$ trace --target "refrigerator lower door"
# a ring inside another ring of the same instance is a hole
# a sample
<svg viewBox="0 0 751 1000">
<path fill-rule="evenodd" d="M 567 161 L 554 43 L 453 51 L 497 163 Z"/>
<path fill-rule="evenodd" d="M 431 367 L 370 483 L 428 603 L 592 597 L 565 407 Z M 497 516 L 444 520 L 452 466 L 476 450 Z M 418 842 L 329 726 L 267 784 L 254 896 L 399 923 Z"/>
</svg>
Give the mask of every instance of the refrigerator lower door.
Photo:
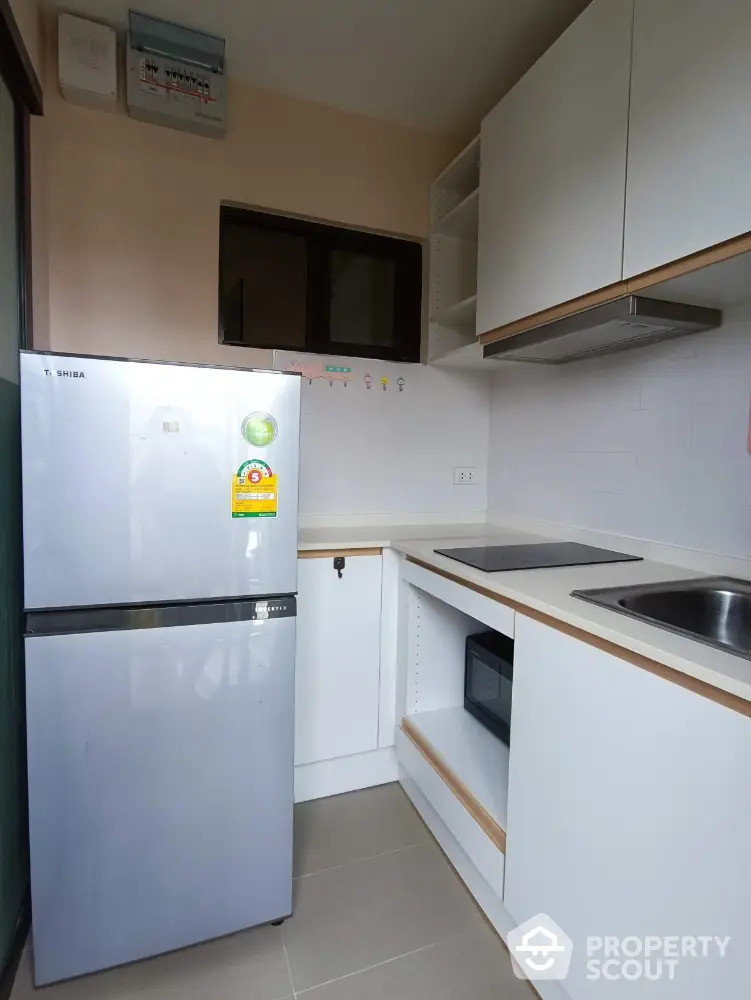
<svg viewBox="0 0 751 1000">
<path fill-rule="evenodd" d="M 21 356 L 25 609 L 156 603 L 294 593 L 296 589 L 300 378 L 289 374 L 24 352 Z"/>
<path fill-rule="evenodd" d="M 35 980 L 38 986 L 149 956 L 290 915 L 292 879 L 293 743 L 295 618 L 286 618 L 26 638 L 29 803 Z"/>
</svg>

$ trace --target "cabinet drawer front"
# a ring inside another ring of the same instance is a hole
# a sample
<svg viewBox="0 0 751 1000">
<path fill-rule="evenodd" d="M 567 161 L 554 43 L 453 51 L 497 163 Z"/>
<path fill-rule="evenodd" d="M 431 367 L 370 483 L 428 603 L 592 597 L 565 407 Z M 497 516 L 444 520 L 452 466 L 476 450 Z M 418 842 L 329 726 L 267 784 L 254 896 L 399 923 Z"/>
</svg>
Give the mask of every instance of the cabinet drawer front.
<svg viewBox="0 0 751 1000">
<path fill-rule="evenodd" d="M 504 856 L 458 799 L 447 784 L 404 733 L 400 729 L 397 734 L 397 750 L 399 763 L 407 772 L 481 874 L 499 898 L 503 898 Z"/>
<path fill-rule="evenodd" d="M 541 911 L 549 914 L 574 941 L 574 957 L 565 988 L 575 1000 L 598 1000 L 609 991 L 586 974 L 587 936 L 695 935 L 704 932 L 731 938 L 726 956 L 680 960 L 674 981 L 661 981 L 655 993 L 646 979 L 631 983 L 622 995 L 637 1000 L 658 996 L 667 1000 L 704 1000 L 711 996 L 745 996 L 748 992 L 748 966 L 743 943 L 751 936 L 749 844 L 751 837 L 751 808 L 748 791 L 751 762 L 751 719 L 547 626 L 519 615 L 517 626 L 508 805 L 508 829 L 505 907 L 520 922 Z"/>
<path fill-rule="evenodd" d="M 296 674 L 295 761 L 297 765 L 375 750 L 378 743 L 382 556 L 348 556 L 340 579 L 330 554 L 319 558 L 300 559 L 298 566 L 298 604 Z"/>
</svg>

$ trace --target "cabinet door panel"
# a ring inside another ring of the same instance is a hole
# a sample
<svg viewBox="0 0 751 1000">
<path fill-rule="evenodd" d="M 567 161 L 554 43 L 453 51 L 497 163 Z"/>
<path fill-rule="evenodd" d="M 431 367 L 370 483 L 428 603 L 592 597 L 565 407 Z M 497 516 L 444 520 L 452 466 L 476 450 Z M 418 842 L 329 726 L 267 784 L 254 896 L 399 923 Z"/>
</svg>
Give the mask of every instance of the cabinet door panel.
<svg viewBox="0 0 751 1000">
<path fill-rule="evenodd" d="M 751 934 L 749 843 L 751 839 L 751 720 L 555 630 L 517 615 L 509 787 L 505 905 L 518 921 L 547 912 L 574 940 L 574 956 L 565 988 L 575 1000 L 596 1000 L 604 995 L 631 1000 L 702 1000 L 715 995 L 739 996 L 747 992 L 748 974 L 744 944 Z M 726 959 L 681 959 L 674 981 L 603 982 L 586 979 L 586 936 L 700 935 L 732 936 Z"/>
<path fill-rule="evenodd" d="M 477 333 L 481 333 L 613 283 L 621 279 L 631 36 L 633 0 L 595 0 L 482 122 L 478 263 Z"/>
<path fill-rule="evenodd" d="M 299 765 L 377 749 L 379 700 L 381 591 L 382 560 L 380 555 L 348 557 L 340 580 L 330 557 L 299 560 L 296 677 L 295 763 Z"/>
<path fill-rule="evenodd" d="M 636 0 L 635 10 L 624 259 L 624 274 L 631 277 L 751 230 L 751 58 L 751 4 L 744 0 Z"/>
</svg>

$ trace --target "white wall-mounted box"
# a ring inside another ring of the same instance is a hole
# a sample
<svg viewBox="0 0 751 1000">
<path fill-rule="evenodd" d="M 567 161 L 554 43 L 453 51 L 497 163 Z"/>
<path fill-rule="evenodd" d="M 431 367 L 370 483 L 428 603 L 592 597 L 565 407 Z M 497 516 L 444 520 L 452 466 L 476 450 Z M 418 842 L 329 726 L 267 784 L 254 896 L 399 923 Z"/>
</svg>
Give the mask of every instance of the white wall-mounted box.
<svg viewBox="0 0 751 1000">
<path fill-rule="evenodd" d="M 60 90 L 63 96 L 71 102 L 105 110 L 115 110 L 117 102 L 117 34 L 114 28 L 66 13 L 59 13 L 58 18 L 58 70 Z"/>
</svg>

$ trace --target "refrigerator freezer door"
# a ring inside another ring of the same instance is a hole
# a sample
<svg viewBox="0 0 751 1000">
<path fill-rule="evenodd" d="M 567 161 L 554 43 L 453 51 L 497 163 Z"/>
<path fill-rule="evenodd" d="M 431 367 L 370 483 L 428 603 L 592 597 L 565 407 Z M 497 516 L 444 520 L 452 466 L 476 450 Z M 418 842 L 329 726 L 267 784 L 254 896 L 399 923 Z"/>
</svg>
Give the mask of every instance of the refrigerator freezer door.
<svg viewBox="0 0 751 1000">
<path fill-rule="evenodd" d="M 295 618 L 26 638 L 29 804 L 35 976 L 38 985 L 153 955 L 288 915 L 291 911 Z"/>
<path fill-rule="evenodd" d="M 296 591 L 300 380 L 298 376 L 227 369 L 26 353 L 21 356 L 25 586 L 26 609 L 286 594 Z M 246 461 L 245 474 L 260 478 L 257 491 L 269 482 L 265 500 L 255 500 L 236 511 L 254 516 L 233 516 L 234 478 Z"/>
</svg>

